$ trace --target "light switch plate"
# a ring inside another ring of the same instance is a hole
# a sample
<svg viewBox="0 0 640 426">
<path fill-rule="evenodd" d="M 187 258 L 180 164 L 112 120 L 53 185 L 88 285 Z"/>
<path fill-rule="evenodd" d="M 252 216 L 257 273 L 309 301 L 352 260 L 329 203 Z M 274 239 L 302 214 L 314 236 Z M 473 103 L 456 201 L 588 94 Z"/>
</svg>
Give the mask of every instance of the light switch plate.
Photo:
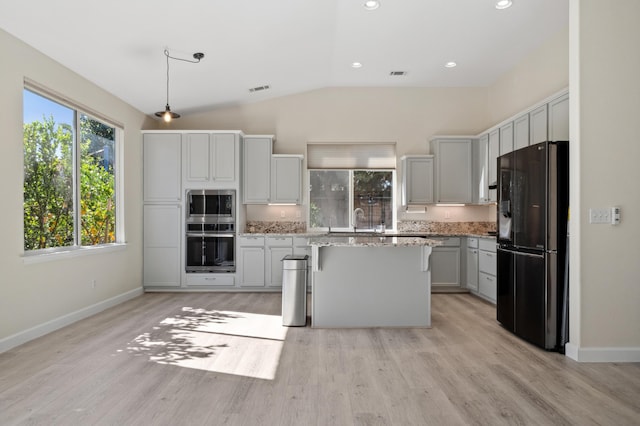
<svg viewBox="0 0 640 426">
<path fill-rule="evenodd" d="M 589 211 L 589 223 L 594 224 L 611 224 L 611 208 L 590 208 Z"/>
</svg>

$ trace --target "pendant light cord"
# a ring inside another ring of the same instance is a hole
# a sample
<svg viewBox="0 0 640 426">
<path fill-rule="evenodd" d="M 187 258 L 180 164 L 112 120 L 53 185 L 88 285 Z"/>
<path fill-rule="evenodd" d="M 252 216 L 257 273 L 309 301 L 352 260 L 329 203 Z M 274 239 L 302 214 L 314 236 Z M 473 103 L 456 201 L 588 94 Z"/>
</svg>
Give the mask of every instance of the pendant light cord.
<svg viewBox="0 0 640 426">
<path fill-rule="evenodd" d="M 165 48 L 164 52 L 166 57 L 166 64 L 167 64 L 166 68 L 167 76 L 166 81 L 167 86 L 166 90 L 167 94 L 166 99 L 166 104 L 168 108 L 169 102 L 169 57 L 169 53 Z"/>
<path fill-rule="evenodd" d="M 170 55 L 168 50 L 165 48 L 164 53 L 166 57 L 167 68 L 167 79 L 166 77 L 167 85 L 167 100 L 166 105 L 169 106 L 169 59 L 172 59 L 192 63 L 199 63 L 204 56 L 204 53 L 193 53 L 194 60 L 191 60 L 182 58 L 174 57 Z"/>
</svg>

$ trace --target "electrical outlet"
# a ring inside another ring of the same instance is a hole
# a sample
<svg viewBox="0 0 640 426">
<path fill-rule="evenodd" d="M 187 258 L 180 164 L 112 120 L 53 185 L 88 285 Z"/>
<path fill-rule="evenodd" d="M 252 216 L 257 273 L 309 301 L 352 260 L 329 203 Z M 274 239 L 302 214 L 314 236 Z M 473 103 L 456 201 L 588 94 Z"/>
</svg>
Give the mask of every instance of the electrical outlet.
<svg viewBox="0 0 640 426">
<path fill-rule="evenodd" d="M 611 224 L 611 208 L 590 208 L 589 211 L 589 223 L 594 224 Z"/>
<path fill-rule="evenodd" d="M 285 218 L 286 216 L 285 210 L 281 210 L 280 212 L 280 216 L 281 218 Z"/>
<path fill-rule="evenodd" d="M 96 279 L 93 279 L 91 282 L 91 284 L 92 288 L 96 288 Z"/>
</svg>

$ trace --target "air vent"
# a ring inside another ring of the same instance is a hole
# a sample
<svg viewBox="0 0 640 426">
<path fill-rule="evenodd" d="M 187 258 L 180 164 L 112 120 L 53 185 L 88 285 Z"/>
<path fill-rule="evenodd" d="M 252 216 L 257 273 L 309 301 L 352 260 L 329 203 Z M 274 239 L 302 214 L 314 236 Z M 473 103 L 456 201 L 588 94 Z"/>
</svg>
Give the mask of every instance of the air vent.
<svg viewBox="0 0 640 426">
<path fill-rule="evenodd" d="M 252 88 L 249 89 L 249 92 L 254 93 L 252 92 L 257 92 L 266 90 L 270 88 L 270 86 L 268 85 L 263 85 L 265 86 L 260 86 Z"/>
<path fill-rule="evenodd" d="M 405 71 L 391 71 L 390 74 L 390 76 L 404 76 L 408 73 Z"/>
</svg>

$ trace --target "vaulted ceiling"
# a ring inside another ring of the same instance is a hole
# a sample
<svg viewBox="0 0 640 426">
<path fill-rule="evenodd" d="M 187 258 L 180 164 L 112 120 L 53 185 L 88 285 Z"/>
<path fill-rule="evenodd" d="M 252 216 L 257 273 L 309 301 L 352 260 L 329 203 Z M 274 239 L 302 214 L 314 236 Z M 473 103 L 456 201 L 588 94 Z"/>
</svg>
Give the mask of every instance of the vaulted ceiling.
<svg viewBox="0 0 640 426">
<path fill-rule="evenodd" d="M 0 27 L 74 71 L 147 114 L 163 109 L 166 102 L 166 59 L 163 52 L 167 48 L 172 56 L 188 59 L 197 51 L 206 55 L 198 65 L 171 59 L 169 99 L 172 109 L 180 112 L 201 111 L 227 105 L 251 102 L 326 87 L 443 87 L 488 86 L 551 36 L 568 25 L 568 0 L 513 0 L 513 7 L 497 11 L 494 0 L 382 0 L 379 9 L 368 11 L 363 6 L 364 0 L 132 0 L 97 1 L 93 0 L 7 0 L 0 3 Z M 448 61 L 456 61 L 457 67 L 445 68 Z M 267 90 L 249 91 L 259 86 L 270 86 Z M 351 67 L 353 62 L 361 62 L 362 68 Z M 395 71 L 404 71 L 405 75 L 390 75 Z"/>
</svg>

